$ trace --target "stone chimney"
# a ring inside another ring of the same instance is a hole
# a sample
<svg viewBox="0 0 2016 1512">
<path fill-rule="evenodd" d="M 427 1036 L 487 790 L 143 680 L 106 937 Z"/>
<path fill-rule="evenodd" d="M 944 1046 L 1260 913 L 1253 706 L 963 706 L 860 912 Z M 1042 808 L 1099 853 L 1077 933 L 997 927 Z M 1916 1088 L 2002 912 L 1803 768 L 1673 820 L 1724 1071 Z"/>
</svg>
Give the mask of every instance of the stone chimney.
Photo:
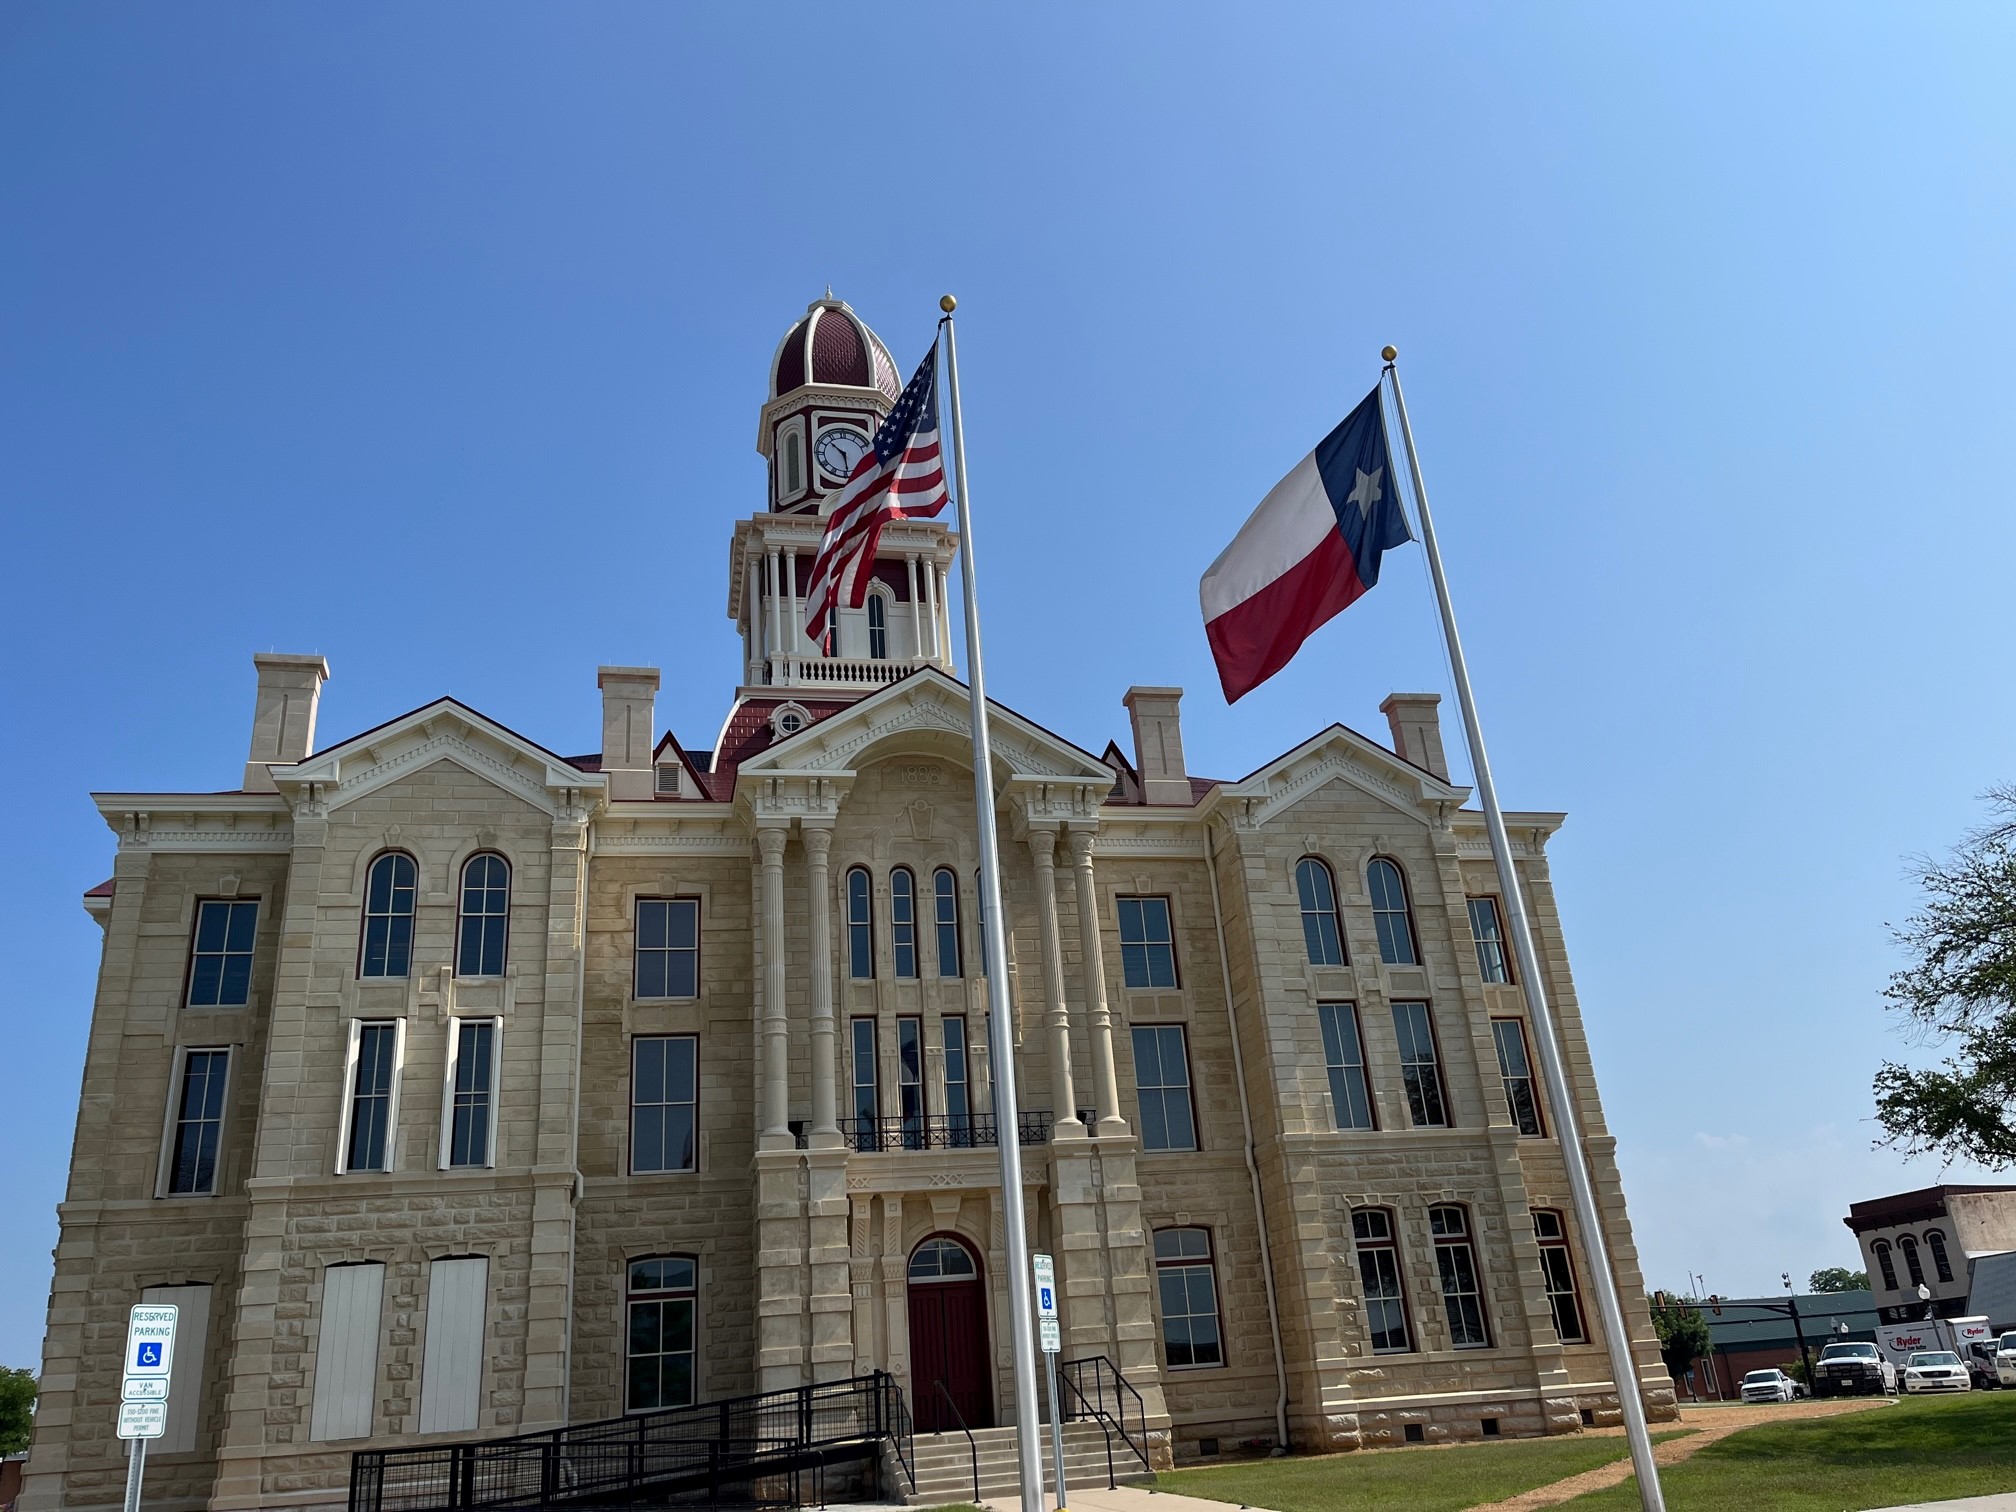
<svg viewBox="0 0 2016 1512">
<path fill-rule="evenodd" d="M 1394 692 L 1379 707 L 1388 717 L 1395 752 L 1416 766 L 1424 768 L 1445 781 L 1450 779 L 1439 726 L 1439 694 Z"/>
<path fill-rule="evenodd" d="M 322 656 L 261 653 L 252 658 L 257 672 L 255 715 L 248 759 L 242 781 L 243 791 L 276 793 L 277 788 L 268 769 L 268 764 L 291 764 L 303 760 L 312 752 L 320 689 L 329 676 L 328 664 Z"/>
<path fill-rule="evenodd" d="M 1192 805 L 1193 799 L 1186 771 L 1181 734 L 1179 708 L 1183 690 L 1178 687 L 1131 687 L 1122 700 L 1130 712 L 1136 768 L 1142 783 L 1144 802 L 1153 805 L 1165 804 Z"/>
<path fill-rule="evenodd" d="M 603 700 L 602 769 L 608 780 L 607 793 L 611 801 L 651 801 L 654 794 L 653 751 L 655 740 L 655 694 L 660 685 L 660 670 L 654 667 L 604 666 L 598 668 L 598 684 Z"/>
</svg>

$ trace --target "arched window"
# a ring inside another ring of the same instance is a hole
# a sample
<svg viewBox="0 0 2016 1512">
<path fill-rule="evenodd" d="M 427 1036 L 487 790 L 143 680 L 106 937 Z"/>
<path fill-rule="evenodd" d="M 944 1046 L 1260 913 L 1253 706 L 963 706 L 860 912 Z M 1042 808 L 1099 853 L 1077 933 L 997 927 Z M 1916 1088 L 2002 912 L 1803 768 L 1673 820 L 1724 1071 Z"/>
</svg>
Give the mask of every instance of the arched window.
<svg viewBox="0 0 2016 1512">
<path fill-rule="evenodd" d="M 1482 1291 L 1467 1209 L 1457 1205 L 1430 1207 L 1428 1214 L 1452 1347 L 1459 1349 L 1490 1347 L 1490 1337 L 1482 1300 Z"/>
<path fill-rule="evenodd" d="M 695 1398 L 697 1262 L 693 1256 L 673 1255 L 631 1261 L 628 1267 L 625 1410 L 635 1412 L 690 1405 Z"/>
<path fill-rule="evenodd" d="M 915 979 L 919 976 L 916 944 L 915 884 L 913 875 L 907 867 L 896 867 L 890 875 L 890 896 L 893 969 L 897 979 Z"/>
<path fill-rule="evenodd" d="M 1899 1237 L 1898 1247 L 1903 1256 L 1911 1285 L 1915 1287 L 1925 1283 L 1925 1278 L 1916 1240 L 1909 1234 Z"/>
<path fill-rule="evenodd" d="M 1369 863 L 1367 875 L 1383 963 L 1397 965 L 1417 965 L 1418 959 L 1414 929 L 1404 878 L 1397 863 L 1379 856 Z"/>
<path fill-rule="evenodd" d="M 782 496 L 788 499 L 797 495 L 803 488 L 803 461 L 801 436 L 794 430 L 785 437 Z"/>
<path fill-rule="evenodd" d="M 1412 1350 L 1405 1295 L 1398 1255 L 1396 1228 L 1391 1211 L 1383 1208 L 1355 1209 L 1351 1215 L 1353 1241 L 1364 1301 L 1362 1314 L 1374 1353 L 1398 1353 Z"/>
<path fill-rule="evenodd" d="M 940 1237 L 926 1239 L 914 1252 L 909 1263 L 907 1278 L 911 1283 L 971 1280 L 978 1276 L 977 1266 L 970 1252 L 956 1240 Z"/>
<path fill-rule="evenodd" d="M 1887 1241 L 1879 1240 L 1872 1245 L 1872 1252 L 1878 1264 L 1884 1288 L 1893 1291 L 1899 1289 L 1894 1265 L 1891 1245 Z"/>
<path fill-rule="evenodd" d="M 888 659 L 887 600 L 882 593 L 871 593 L 866 603 L 870 659 Z"/>
<path fill-rule="evenodd" d="M 1308 959 L 1311 964 L 1321 966 L 1342 966 L 1345 960 L 1336 908 L 1334 879 L 1328 865 L 1316 857 L 1305 857 L 1297 863 L 1295 874 Z"/>
<path fill-rule="evenodd" d="M 849 972 L 851 978 L 859 980 L 873 979 L 874 974 L 874 956 L 872 926 L 870 877 L 865 868 L 855 867 L 847 873 L 847 917 Z"/>
<path fill-rule="evenodd" d="M 1153 1240 L 1157 1286 L 1167 1364 L 1173 1369 L 1221 1366 L 1225 1363 L 1210 1232 L 1204 1228 L 1186 1227 L 1155 1230 Z"/>
<path fill-rule="evenodd" d="M 365 978 L 405 978 L 409 973 L 418 869 L 412 857 L 402 852 L 386 852 L 372 861 L 367 877 L 359 976 Z"/>
<path fill-rule="evenodd" d="M 510 867 L 502 856 L 486 851 L 470 858 L 463 868 L 456 974 L 462 977 L 498 977 L 504 975 L 510 899 Z"/>
<path fill-rule="evenodd" d="M 959 978 L 962 974 L 956 875 L 950 868 L 938 868 L 934 875 L 935 922 L 938 974 L 941 978 Z"/>
<path fill-rule="evenodd" d="M 1949 1258 L 1945 1237 L 1942 1230 L 1935 1229 L 1927 1231 L 1924 1241 L 1931 1255 L 1937 1279 L 1943 1283 L 1951 1282 L 1954 1278 Z"/>
</svg>

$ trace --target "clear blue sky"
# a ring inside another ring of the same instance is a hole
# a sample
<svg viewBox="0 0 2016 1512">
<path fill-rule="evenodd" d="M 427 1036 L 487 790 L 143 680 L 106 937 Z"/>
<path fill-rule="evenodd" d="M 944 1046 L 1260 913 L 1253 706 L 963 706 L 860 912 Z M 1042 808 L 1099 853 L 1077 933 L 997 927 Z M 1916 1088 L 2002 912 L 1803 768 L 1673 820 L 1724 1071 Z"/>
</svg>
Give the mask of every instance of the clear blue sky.
<svg viewBox="0 0 2016 1512">
<path fill-rule="evenodd" d="M 232 787 L 245 755 L 256 649 L 326 653 L 325 741 L 449 692 L 558 750 L 596 746 L 598 662 L 666 666 L 661 718 L 691 743 L 712 742 L 735 671 L 724 587 L 730 522 L 761 504 L 754 424 L 773 343 L 829 281 L 912 365 L 945 289 L 957 291 L 995 691 L 1091 748 L 1122 732 L 1128 683 L 1182 683 L 1192 770 L 1237 776 L 1334 718 L 1378 734 L 1386 691 L 1447 686 L 1419 552 L 1388 557 L 1386 581 L 1234 713 L 1218 697 L 1196 611 L 1195 580 L 1264 490 L 1373 384 L 1379 344 L 1397 342 L 1507 803 L 1570 812 L 1553 852 L 1579 984 L 1651 1282 L 1742 1292 L 1852 1258 L 1845 1204 L 1941 1176 L 1871 1149 L 1869 1074 L 1899 1046 L 1879 1005 L 1912 852 L 1943 847 L 1980 816 L 1976 794 L 2016 772 L 2009 680 L 2016 110 L 2007 7 L 902 6 L 849 26 L 831 6 L 105 6 L 16 3 L 0 10 L 0 495 L 7 509 L 0 751 L 16 814 L 1 878 L 8 1050 L 0 1123 L 0 1362 L 35 1363 L 99 947 L 77 895 L 109 873 L 113 845 L 87 791 Z"/>
</svg>

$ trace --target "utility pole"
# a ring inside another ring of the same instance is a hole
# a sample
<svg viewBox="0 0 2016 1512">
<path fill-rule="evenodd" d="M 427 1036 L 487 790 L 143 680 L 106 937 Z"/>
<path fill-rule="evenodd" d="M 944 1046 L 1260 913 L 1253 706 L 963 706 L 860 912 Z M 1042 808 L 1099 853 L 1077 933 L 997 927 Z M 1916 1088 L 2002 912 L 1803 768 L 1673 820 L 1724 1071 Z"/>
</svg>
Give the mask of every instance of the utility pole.
<svg viewBox="0 0 2016 1512">
<path fill-rule="evenodd" d="M 1809 1345 L 1803 1331 L 1802 1323 L 1789 1273 L 1781 1272 L 1781 1278 L 1788 1292 L 1789 1315 L 1795 1332 L 1806 1377 L 1806 1383 L 1810 1396 L 1814 1381 Z"/>
</svg>

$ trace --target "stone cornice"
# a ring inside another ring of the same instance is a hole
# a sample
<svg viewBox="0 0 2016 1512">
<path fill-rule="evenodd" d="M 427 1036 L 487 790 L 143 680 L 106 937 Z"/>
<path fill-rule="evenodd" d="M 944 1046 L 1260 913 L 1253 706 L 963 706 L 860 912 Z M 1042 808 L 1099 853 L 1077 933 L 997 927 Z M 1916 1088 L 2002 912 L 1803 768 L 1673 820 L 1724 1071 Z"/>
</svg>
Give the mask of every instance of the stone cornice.
<svg viewBox="0 0 2016 1512">
<path fill-rule="evenodd" d="M 272 794 L 150 794 L 100 793 L 92 796 L 102 818 L 119 838 L 120 846 L 165 851 L 284 854 L 293 844 L 293 819 L 284 800 Z"/>
</svg>

